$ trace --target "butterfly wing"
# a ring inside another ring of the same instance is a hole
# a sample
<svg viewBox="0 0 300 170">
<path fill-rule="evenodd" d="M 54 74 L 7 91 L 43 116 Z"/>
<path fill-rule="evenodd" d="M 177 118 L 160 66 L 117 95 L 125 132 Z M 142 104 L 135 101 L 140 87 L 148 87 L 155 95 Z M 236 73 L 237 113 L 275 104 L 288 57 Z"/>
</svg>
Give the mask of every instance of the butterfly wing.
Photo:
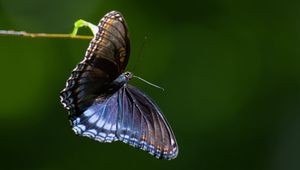
<svg viewBox="0 0 300 170">
<path fill-rule="evenodd" d="M 135 147 L 140 148 L 159 158 L 166 159 L 172 159 L 176 158 L 178 152 L 178 148 L 176 140 L 171 128 L 167 121 L 158 107 L 152 100 L 141 91 L 135 87 L 130 85 L 126 85 L 119 90 L 119 115 L 117 127 L 117 135 L 120 140 L 131 145 Z"/>
<path fill-rule="evenodd" d="M 109 87 L 109 84 L 123 72 L 127 64 L 129 58 L 130 48 L 129 36 L 128 34 L 127 25 L 121 13 L 113 11 L 105 15 L 100 21 L 98 27 L 99 27 L 99 31 L 91 41 L 86 53 L 83 61 L 80 62 L 72 72 L 70 78 L 67 80 L 65 89 L 63 89 L 60 95 L 61 102 L 69 112 L 71 121 L 84 112 L 88 107 L 92 105 L 96 98 L 100 96 L 104 99 L 111 94 L 106 94 Z"/>
<path fill-rule="evenodd" d="M 109 97 L 105 98 L 104 100 L 100 100 L 95 102 L 85 110 L 82 114 L 78 116 L 72 121 L 73 127 L 73 131 L 78 135 L 85 136 L 98 141 L 103 142 L 111 142 L 117 140 L 116 133 L 117 128 L 118 112 L 118 93 L 115 93 Z"/>
</svg>

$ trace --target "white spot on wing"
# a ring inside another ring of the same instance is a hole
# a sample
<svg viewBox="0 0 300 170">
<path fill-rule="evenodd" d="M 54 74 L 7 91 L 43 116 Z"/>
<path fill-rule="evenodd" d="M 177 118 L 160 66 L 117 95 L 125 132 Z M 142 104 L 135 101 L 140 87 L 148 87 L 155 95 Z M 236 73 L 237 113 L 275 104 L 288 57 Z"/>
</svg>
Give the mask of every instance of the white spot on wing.
<svg viewBox="0 0 300 170">
<path fill-rule="evenodd" d="M 110 122 L 106 122 L 106 123 L 103 128 L 109 130 L 110 130 L 111 126 L 111 123 Z"/>
<path fill-rule="evenodd" d="M 88 131 L 96 135 L 97 133 L 98 132 L 94 129 L 92 129 L 88 130 Z"/>
<path fill-rule="evenodd" d="M 112 131 L 116 131 L 116 124 L 114 124 L 111 128 Z"/>
<path fill-rule="evenodd" d="M 80 118 L 79 117 L 77 118 L 73 121 L 73 125 L 76 125 L 80 123 Z"/>
<path fill-rule="evenodd" d="M 87 130 L 86 129 L 86 126 L 82 124 L 80 124 L 76 126 L 81 129 L 83 131 Z"/>
<path fill-rule="evenodd" d="M 77 127 L 73 127 L 72 130 L 73 130 L 75 134 L 80 134 L 81 132 L 81 130 Z"/>
<path fill-rule="evenodd" d="M 175 143 L 175 142 L 172 138 L 171 140 L 171 145 L 174 145 Z"/>
<path fill-rule="evenodd" d="M 92 124 L 96 122 L 99 118 L 99 115 L 98 114 L 94 114 L 90 119 L 89 117 L 89 121 L 88 119 L 89 123 L 93 123 Z"/>
<path fill-rule="evenodd" d="M 92 109 L 87 109 L 83 114 L 88 117 L 92 115 L 93 113 L 94 115 L 94 111 L 90 110 Z"/>
<path fill-rule="evenodd" d="M 100 128 L 104 125 L 105 121 L 104 120 L 100 118 L 96 124 L 96 126 L 98 126 Z"/>
<path fill-rule="evenodd" d="M 97 132 L 95 129 L 90 129 L 90 130 L 83 132 L 83 134 L 82 135 L 87 137 L 94 138 L 96 136 Z"/>
<path fill-rule="evenodd" d="M 104 139 L 106 136 L 106 134 L 102 132 L 100 132 L 99 135 L 101 137 Z"/>
</svg>

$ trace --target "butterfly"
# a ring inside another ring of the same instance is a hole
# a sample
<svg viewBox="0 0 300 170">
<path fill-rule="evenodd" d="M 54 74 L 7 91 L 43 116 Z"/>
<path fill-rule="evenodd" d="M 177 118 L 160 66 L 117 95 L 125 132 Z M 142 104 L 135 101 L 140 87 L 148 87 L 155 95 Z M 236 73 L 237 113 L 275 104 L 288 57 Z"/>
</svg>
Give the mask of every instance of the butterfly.
<svg viewBox="0 0 300 170">
<path fill-rule="evenodd" d="M 124 72 L 126 66 L 128 62 L 130 51 L 130 42 L 127 24 L 120 12 L 112 11 L 103 16 L 98 25 L 98 31 L 91 41 L 83 59 L 73 70 L 70 77 L 66 82 L 66 86 L 60 93 L 61 102 L 66 110 L 69 112 L 69 118 L 73 131 L 78 135 L 90 138 L 100 142 L 106 142 L 121 141 L 130 145 L 144 150 L 158 158 L 168 160 L 176 158 L 178 153 L 178 146 L 173 131 L 159 108 L 150 97 L 136 87 L 127 83 L 134 75 L 130 72 Z"/>
</svg>

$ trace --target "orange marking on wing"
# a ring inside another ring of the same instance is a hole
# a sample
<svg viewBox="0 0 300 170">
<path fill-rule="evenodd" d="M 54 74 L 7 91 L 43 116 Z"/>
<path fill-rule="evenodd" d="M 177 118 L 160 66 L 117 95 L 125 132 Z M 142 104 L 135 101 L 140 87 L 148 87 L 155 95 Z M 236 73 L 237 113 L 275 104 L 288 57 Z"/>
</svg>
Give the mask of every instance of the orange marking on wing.
<svg viewBox="0 0 300 170">
<path fill-rule="evenodd" d="M 124 61 L 125 57 L 123 56 L 121 56 L 120 61 L 122 64 Z"/>
<path fill-rule="evenodd" d="M 144 136 L 141 136 L 141 140 L 144 141 L 146 141 L 146 136 L 142 135 Z"/>
<path fill-rule="evenodd" d="M 103 31 L 102 29 L 102 34 L 101 32 L 102 36 L 103 36 L 107 35 L 106 31 L 112 24 L 113 20 L 108 18 L 106 22 L 105 20 L 104 29 Z M 100 45 L 101 43 L 101 45 L 105 43 L 107 40 L 103 38 L 101 38 L 99 42 Z"/>
<path fill-rule="evenodd" d="M 120 56 L 119 60 L 122 64 L 124 62 L 126 54 L 125 47 L 124 49 L 123 47 L 119 49 Z"/>
<path fill-rule="evenodd" d="M 157 146 L 157 150 L 161 151 L 162 147 L 161 149 L 161 146 Z"/>
<path fill-rule="evenodd" d="M 108 19 L 110 20 L 106 23 L 104 28 L 107 29 L 110 27 L 113 21 L 112 19 Z"/>
</svg>

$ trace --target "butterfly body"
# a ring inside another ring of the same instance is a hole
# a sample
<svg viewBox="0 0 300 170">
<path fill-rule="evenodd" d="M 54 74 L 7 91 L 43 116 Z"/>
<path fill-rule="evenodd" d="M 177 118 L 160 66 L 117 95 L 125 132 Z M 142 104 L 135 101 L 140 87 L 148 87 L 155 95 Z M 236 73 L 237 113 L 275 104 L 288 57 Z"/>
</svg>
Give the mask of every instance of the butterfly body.
<svg viewBox="0 0 300 170">
<path fill-rule="evenodd" d="M 126 21 L 119 12 L 113 11 L 104 16 L 100 21 L 99 26 L 99 31 L 91 42 L 89 47 L 86 52 L 84 60 L 80 62 L 72 72 L 70 77 L 67 81 L 66 86 L 62 91 L 60 96 L 62 105 L 69 111 L 69 118 L 73 131 L 78 135 L 88 137 L 97 141 L 104 142 L 122 141 L 138 148 L 142 149 L 159 158 L 166 159 L 172 159 L 176 157 L 178 152 L 178 148 L 175 137 L 168 123 L 157 105 L 145 94 L 142 91 L 128 83 L 133 76 L 131 72 L 123 72 L 127 64 L 129 57 L 130 44 Z"/>
</svg>

